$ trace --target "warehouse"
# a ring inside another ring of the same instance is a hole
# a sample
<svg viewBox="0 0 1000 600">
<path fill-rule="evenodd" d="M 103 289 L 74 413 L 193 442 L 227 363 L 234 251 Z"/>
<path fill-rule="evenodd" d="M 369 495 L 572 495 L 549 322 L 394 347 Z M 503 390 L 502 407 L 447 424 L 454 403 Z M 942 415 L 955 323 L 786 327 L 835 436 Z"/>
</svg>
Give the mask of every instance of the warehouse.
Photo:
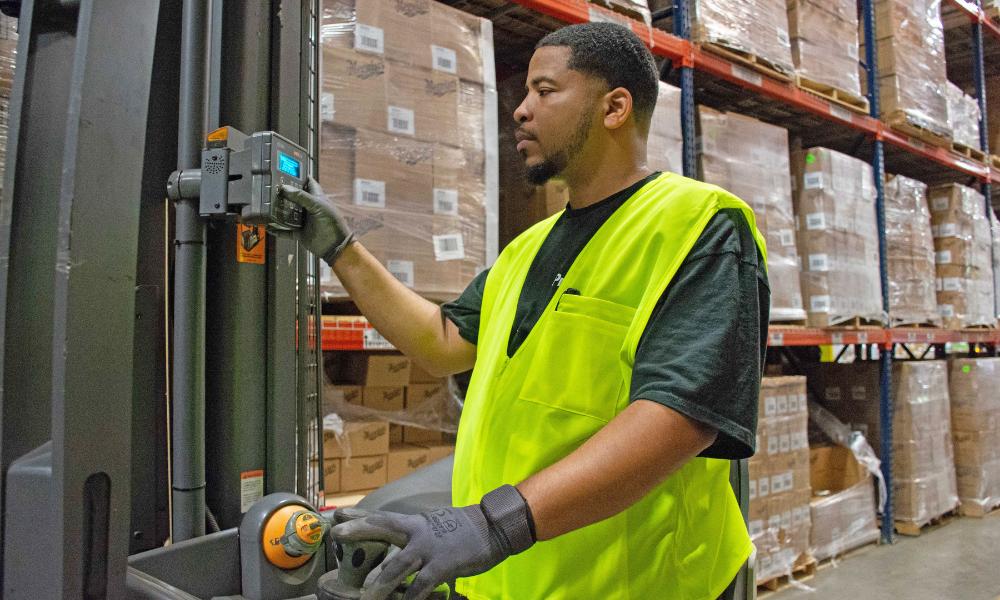
<svg viewBox="0 0 1000 600">
<path fill-rule="evenodd" d="M 517 600 L 598 598 L 644 600 L 1000 599 L 995 560 L 1000 528 L 1000 1 L 975 0 L 0 0 L 0 599 Z"/>
</svg>

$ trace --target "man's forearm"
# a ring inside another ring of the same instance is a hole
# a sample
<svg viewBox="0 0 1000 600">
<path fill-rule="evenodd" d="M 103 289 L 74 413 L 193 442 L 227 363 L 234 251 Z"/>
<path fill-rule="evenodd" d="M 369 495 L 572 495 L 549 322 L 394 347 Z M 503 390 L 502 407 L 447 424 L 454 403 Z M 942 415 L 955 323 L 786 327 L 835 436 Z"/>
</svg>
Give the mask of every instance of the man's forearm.
<svg viewBox="0 0 1000 600">
<path fill-rule="evenodd" d="M 475 360 L 475 346 L 458 336 L 457 328 L 444 318 L 439 306 L 421 297 L 398 280 L 359 243 L 353 243 L 346 248 L 334 264 L 334 271 L 360 310 L 376 329 L 396 347 L 433 373 L 443 376 L 472 368 Z"/>
<path fill-rule="evenodd" d="M 565 458 L 516 486 L 529 505 L 538 541 L 549 539 L 611 517 L 639 501 L 656 486 L 714 442 L 716 430 L 691 420 L 677 412 L 651 401 L 640 400 L 633 403 L 578 449 Z"/>
</svg>

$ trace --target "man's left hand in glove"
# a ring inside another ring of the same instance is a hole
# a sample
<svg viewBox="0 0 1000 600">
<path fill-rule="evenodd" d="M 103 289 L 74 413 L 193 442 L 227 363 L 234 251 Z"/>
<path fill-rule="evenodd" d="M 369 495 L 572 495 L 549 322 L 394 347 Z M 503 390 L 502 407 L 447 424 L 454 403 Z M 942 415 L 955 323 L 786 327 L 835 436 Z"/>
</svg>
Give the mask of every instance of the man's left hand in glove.
<svg viewBox="0 0 1000 600">
<path fill-rule="evenodd" d="M 331 532 L 334 538 L 341 541 L 378 540 L 400 547 L 402 551 L 388 559 L 378 577 L 364 592 L 361 600 L 385 600 L 408 577 L 418 571 L 403 600 L 421 600 L 427 597 L 439 584 L 485 572 L 511 556 L 529 548 L 536 541 L 529 508 L 517 489 L 509 485 L 505 485 L 485 495 L 479 505 L 436 509 L 416 515 L 405 515 L 394 513 L 379 513 L 337 525 Z"/>
</svg>

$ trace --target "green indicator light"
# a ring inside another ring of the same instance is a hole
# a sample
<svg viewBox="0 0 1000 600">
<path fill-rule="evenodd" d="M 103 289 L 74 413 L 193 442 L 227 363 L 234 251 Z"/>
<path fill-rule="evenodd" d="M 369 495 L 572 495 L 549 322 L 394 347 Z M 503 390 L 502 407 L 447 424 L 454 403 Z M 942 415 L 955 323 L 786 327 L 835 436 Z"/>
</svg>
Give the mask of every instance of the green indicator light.
<svg viewBox="0 0 1000 600">
<path fill-rule="evenodd" d="M 807 164 L 811 164 L 815 163 L 816 159 L 815 155 L 811 153 L 810 153 L 806 155 L 806 162 Z"/>
<path fill-rule="evenodd" d="M 962 372 L 965 374 L 967 374 L 971 372 L 971 366 L 969 365 L 964 365 L 962 368 Z"/>
</svg>

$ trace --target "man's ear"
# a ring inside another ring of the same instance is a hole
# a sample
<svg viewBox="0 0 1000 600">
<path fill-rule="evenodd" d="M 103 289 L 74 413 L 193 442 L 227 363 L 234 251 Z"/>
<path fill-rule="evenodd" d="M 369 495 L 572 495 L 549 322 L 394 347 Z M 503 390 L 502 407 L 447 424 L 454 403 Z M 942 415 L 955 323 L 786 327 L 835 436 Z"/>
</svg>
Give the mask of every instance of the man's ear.
<svg viewBox="0 0 1000 600">
<path fill-rule="evenodd" d="M 617 129 L 624 125 L 632 114 L 633 108 L 633 102 L 631 94 L 628 90 L 622 87 L 618 87 L 605 94 L 604 99 L 605 112 L 604 119 L 604 124 L 606 128 L 612 130 Z"/>
</svg>

